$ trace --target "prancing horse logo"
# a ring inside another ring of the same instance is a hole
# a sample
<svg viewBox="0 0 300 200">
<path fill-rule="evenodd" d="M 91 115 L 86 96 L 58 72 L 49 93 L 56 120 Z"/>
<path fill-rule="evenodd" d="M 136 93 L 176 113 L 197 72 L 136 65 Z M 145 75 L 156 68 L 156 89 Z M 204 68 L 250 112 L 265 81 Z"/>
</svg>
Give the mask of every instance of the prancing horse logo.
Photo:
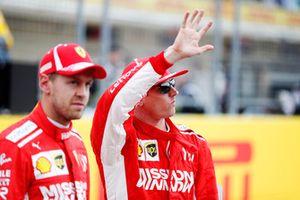
<svg viewBox="0 0 300 200">
<path fill-rule="evenodd" d="M 58 155 L 54 157 L 54 160 L 56 165 L 59 169 L 63 169 L 65 166 L 64 159 L 63 161 L 63 156 L 62 155 Z"/>
<path fill-rule="evenodd" d="M 146 151 L 151 157 L 155 157 L 157 154 L 157 147 L 155 143 L 149 143 L 145 145 L 146 149 Z"/>
</svg>

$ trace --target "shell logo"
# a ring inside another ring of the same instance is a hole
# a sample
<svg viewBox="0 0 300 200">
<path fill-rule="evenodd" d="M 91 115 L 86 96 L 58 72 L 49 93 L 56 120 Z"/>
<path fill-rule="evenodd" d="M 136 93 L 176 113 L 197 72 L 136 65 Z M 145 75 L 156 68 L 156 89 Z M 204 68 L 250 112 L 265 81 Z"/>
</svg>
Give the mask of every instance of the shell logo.
<svg viewBox="0 0 300 200">
<path fill-rule="evenodd" d="M 142 157 L 141 156 L 143 152 L 143 151 L 142 147 L 138 144 L 138 157 Z"/>
<path fill-rule="evenodd" d="M 39 157 L 41 158 L 37 159 L 36 164 L 36 169 L 42 174 L 49 173 L 51 170 L 51 165 L 50 161 L 47 158 L 43 157 Z"/>
</svg>

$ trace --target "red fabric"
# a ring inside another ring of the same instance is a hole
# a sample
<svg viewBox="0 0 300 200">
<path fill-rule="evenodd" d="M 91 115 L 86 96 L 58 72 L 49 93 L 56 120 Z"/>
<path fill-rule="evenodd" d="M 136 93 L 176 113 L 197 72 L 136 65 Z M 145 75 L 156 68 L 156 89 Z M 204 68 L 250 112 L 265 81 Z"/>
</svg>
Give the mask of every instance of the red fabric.
<svg viewBox="0 0 300 200">
<path fill-rule="evenodd" d="M 161 83 L 166 82 L 166 81 L 179 76 L 186 74 L 188 71 L 189 70 L 183 70 L 173 73 L 171 73 L 171 72 L 167 70 L 161 77 L 157 83 L 156 81 L 156 85 Z"/>
<path fill-rule="evenodd" d="M 88 69 L 93 69 L 93 74 L 95 78 L 102 79 L 106 77 L 106 72 L 103 66 L 93 63 L 91 58 L 87 51 L 77 44 L 70 43 L 68 44 L 59 44 L 51 49 L 45 54 L 41 60 L 39 70 L 39 75 L 44 74 L 56 73 L 64 75 L 73 75 L 81 72 Z"/>
<path fill-rule="evenodd" d="M 87 154 L 84 144 L 79 135 L 72 128 L 72 123 L 68 129 L 57 128 L 46 117 L 40 103 L 38 104 L 31 114 L 2 132 L 0 136 L 0 151 L 2 160 L 0 160 L 0 173 L 6 173 L 5 177 L 6 184 L 0 184 L 0 191 L 5 191 L 1 193 L 1 199 L 23 199 L 27 196 L 30 200 L 51 199 L 89 199 L 89 166 Z"/>
<path fill-rule="evenodd" d="M 174 199 L 191 199 L 214 200 L 218 199 L 214 168 L 209 148 L 205 139 L 188 129 L 182 128 L 177 128 L 169 118 L 167 122 L 170 127 L 170 132 L 165 132 L 144 123 L 133 116 L 133 108 L 153 85 L 159 80 L 161 76 L 168 67 L 167 63 L 164 64 L 164 59 L 161 54 L 150 58 L 150 62 L 144 61 L 143 64 L 138 64 L 131 66 L 131 69 L 121 76 L 103 95 L 98 102 L 94 116 L 91 134 L 91 140 L 92 144 L 99 168 L 102 181 L 104 185 L 105 195 L 106 199 L 153 199 L 157 200 Z"/>
</svg>

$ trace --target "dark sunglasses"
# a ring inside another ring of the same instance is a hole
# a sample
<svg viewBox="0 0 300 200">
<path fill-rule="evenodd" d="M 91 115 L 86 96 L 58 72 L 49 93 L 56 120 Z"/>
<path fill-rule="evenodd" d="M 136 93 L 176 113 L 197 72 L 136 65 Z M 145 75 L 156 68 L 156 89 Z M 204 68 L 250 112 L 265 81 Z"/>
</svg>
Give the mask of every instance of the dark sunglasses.
<svg viewBox="0 0 300 200">
<path fill-rule="evenodd" d="M 171 90 L 171 87 L 175 88 L 175 83 L 176 83 L 174 79 L 170 79 L 169 81 L 161 83 L 159 86 L 160 91 L 162 94 L 166 94 L 170 92 L 169 91 Z"/>
</svg>

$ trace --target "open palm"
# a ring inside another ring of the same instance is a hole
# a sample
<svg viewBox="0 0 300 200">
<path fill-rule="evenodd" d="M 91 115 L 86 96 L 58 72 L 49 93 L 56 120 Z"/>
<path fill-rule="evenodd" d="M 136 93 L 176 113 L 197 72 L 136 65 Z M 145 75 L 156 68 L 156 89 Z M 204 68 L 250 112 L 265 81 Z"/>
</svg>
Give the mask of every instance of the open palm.
<svg viewBox="0 0 300 200">
<path fill-rule="evenodd" d="M 204 14 L 204 12 L 203 11 L 195 10 L 192 15 L 188 12 L 186 12 L 181 26 L 176 38 L 171 48 L 175 51 L 178 56 L 178 60 L 181 59 L 193 56 L 213 49 L 213 46 L 208 44 L 207 45 L 199 46 L 199 43 L 202 38 L 212 25 L 212 22 L 208 22 L 204 27 L 199 30 L 197 30 Z"/>
</svg>

